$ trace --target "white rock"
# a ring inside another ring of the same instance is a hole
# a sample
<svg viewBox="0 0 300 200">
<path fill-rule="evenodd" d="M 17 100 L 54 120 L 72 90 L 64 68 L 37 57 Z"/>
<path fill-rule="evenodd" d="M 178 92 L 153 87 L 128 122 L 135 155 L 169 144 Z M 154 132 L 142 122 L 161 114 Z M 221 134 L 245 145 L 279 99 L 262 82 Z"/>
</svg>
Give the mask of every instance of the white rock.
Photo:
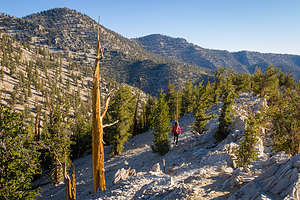
<svg viewBox="0 0 300 200">
<path fill-rule="evenodd" d="M 124 180 L 127 179 L 128 176 L 135 176 L 136 174 L 136 173 L 135 169 L 129 169 L 131 168 L 127 169 L 122 168 L 118 170 L 115 174 L 113 183 L 115 184 L 119 182 L 120 180 Z"/>
<path fill-rule="evenodd" d="M 263 140 L 259 137 L 258 138 L 258 142 L 255 148 L 258 154 L 258 158 L 261 158 L 265 157 L 264 148 Z"/>
<path fill-rule="evenodd" d="M 153 165 L 151 169 L 152 172 L 160 172 L 161 171 L 160 166 L 160 165 L 161 164 L 157 163 Z"/>
<path fill-rule="evenodd" d="M 282 164 L 288 161 L 290 157 L 289 155 L 284 153 L 285 152 L 280 152 L 270 158 L 270 161 L 275 164 Z"/>
<path fill-rule="evenodd" d="M 225 167 L 227 168 L 223 169 L 223 172 L 228 174 L 232 174 L 233 172 L 233 168 L 229 167 Z"/>
<path fill-rule="evenodd" d="M 300 200 L 300 188 L 299 190 L 300 182 L 300 175 L 297 168 L 296 168 L 298 160 L 300 156 L 296 155 L 291 159 L 287 159 L 290 157 L 283 153 L 279 153 L 274 156 L 270 159 L 272 164 L 269 168 L 265 169 L 265 172 L 257 178 L 244 186 L 233 194 L 231 196 L 229 199 L 263 199 L 259 198 L 264 194 L 273 194 L 276 198 L 281 199 L 293 199 Z M 240 170 L 236 170 L 233 174 L 235 175 L 242 172 Z M 228 182 L 225 186 L 229 185 Z M 255 196 L 252 195 L 255 194 Z"/>
<path fill-rule="evenodd" d="M 268 195 L 262 194 L 259 195 L 259 196 L 254 199 L 257 200 L 272 200 L 272 198 L 267 196 Z"/>
</svg>

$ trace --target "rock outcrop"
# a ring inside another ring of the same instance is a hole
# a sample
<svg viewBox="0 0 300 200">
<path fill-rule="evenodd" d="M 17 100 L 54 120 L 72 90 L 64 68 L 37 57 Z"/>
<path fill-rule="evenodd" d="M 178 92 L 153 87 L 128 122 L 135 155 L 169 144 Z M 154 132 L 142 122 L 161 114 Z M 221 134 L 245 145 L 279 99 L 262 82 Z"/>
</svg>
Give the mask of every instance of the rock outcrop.
<svg viewBox="0 0 300 200">
<path fill-rule="evenodd" d="M 256 178 L 245 185 L 240 189 L 230 196 L 229 200 L 246 199 L 259 199 L 263 196 L 270 199 L 289 199 L 300 200 L 300 178 L 299 174 L 300 170 L 300 154 L 294 156 L 290 159 L 287 154 L 279 153 L 262 164 L 266 168 L 262 174 Z"/>
</svg>

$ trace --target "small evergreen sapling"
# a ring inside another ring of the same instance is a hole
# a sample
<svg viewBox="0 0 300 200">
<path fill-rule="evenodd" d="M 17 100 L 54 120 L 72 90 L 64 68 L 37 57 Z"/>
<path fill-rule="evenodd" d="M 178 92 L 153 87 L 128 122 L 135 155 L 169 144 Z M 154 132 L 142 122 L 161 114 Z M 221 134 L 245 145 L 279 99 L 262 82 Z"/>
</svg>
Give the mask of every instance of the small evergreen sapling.
<svg viewBox="0 0 300 200">
<path fill-rule="evenodd" d="M 158 101 L 154 109 L 154 113 L 153 120 L 154 121 L 153 125 L 154 133 L 153 131 L 154 137 L 154 144 L 151 146 L 153 151 L 158 153 L 162 155 L 166 154 L 169 150 L 169 143 L 168 139 L 170 130 L 171 128 L 169 124 L 170 120 L 169 115 L 169 109 L 166 101 L 165 100 L 165 94 L 162 89 L 159 92 L 159 96 Z"/>
<path fill-rule="evenodd" d="M 226 138 L 228 134 L 228 128 L 230 124 L 231 124 L 233 120 L 232 117 L 234 110 L 232 109 L 232 105 L 233 105 L 237 96 L 235 92 L 235 89 L 232 83 L 232 77 L 227 77 L 226 82 L 223 86 L 222 89 L 223 92 L 221 96 L 223 101 L 223 104 L 220 116 L 219 117 L 219 124 L 218 129 L 215 135 L 215 138 L 219 141 L 220 141 Z"/>
<path fill-rule="evenodd" d="M 213 99 L 212 93 L 212 89 L 209 82 L 204 86 L 202 81 L 197 88 L 196 86 L 195 89 L 195 101 L 193 107 L 193 113 L 196 119 L 195 122 L 193 129 L 197 132 L 201 134 L 208 129 L 206 127 L 207 122 L 213 118 L 214 117 L 213 115 L 209 115 L 206 113 L 208 109 L 210 109 L 212 105 Z"/>
<path fill-rule="evenodd" d="M 256 147 L 258 143 L 258 138 L 260 135 L 260 131 L 262 126 L 263 118 L 263 112 L 259 112 L 261 113 L 252 114 L 252 113 L 248 115 L 248 119 L 246 121 L 246 128 L 244 132 L 244 138 L 241 142 L 236 152 L 235 152 L 237 159 L 237 165 L 240 167 L 246 166 L 250 164 L 251 162 L 256 160 L 258 155 L 258 151 Z"/>
</svg>

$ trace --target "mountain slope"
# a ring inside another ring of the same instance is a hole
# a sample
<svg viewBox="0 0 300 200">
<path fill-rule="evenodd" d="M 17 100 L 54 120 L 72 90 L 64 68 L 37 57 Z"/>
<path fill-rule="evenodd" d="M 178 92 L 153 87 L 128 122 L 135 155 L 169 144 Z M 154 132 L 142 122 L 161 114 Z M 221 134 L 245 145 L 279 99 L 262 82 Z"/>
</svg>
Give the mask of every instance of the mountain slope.
<svg viewBox="0 0 300 200">
<path fill-rule="evenodd" d="M 250 93 L 243 93 L 237 99 L 235 106 L 235 119 L 230 133 L 222 143 L 216 143 L 214 136 L 218 126 L 218 118 L 209 121 L 207 125 L 208 130 L 200 135 L 193 133 L 191 126 L 195 119 L 190 113 L 179 119 L 182 132 L 177 146 L 171 145 L 171 149 L 167 154 L 160 156 L 151 150 L 153 135 L 150 131 L 132 137 L 126 144 L 123 153 L 114 157 L 109 156 L 111 146 L 105 146 L 105 174 L 107 190 L 92 194 L 93 182 L 91 164 L 92 160 L 90 155 L 81 158 L 74 161 L 76 169 L 76 186 L 78 199 L 99 199 L 116 200 L 138 199 L 167 200 L 172 199 L 195 200 L 199 199 L 203 200 L 216 199 L 222 200 L 229 199 L 296 199 L 299 194 L 299 188 L 300 180 L 298 175 L 300 158 L 299 154 L 290 159 L 288 155 L 282 152 L 275 154 L 270 146 L 260 140 L 262 145 L 257 149 L 259 158 L 247 167 L 236 167 L 234 163 L 236 158 L 234 154 L 242 139 L 245 125 L 243 119 L 247 118 L 247 111 L 249 107 L 260 107 L 264 102 Z M 48 184 L 42 187 L 39 199 L 47 200 L 64 198 L 65 192 L 63 184 L 58 185 Z M 219 115 L 220 104 L 212 107 L 211 112 Z M 170 144 L 174 138 L 169 137 Z"/>
<path fill-rule="evenodd" d="M 284 72 L 291 72 L 295 78 L 300 78 L 300 56 L 296 55 L 280 54 L 264 53 L 245 51 L 233 52 L 235 53 L 223 50 L 216 50 L 206 49 L 191 43 L 188 43 L 184 38 L 174 38 L 158 34 L 150 35 L 133 39 L 143 46 L 147 50 L 155 54 L 174 60 L 183 62 L 214 70 L 222 66 L 229 68 L 235 71 L 253 73 L 257 65 L 264 69 L 271 65 L 278 67 Z"/>
<path fill-rule="evenodd" d="M 43 38 L 51 42 L 49 45 L 62 49 L 68 48 L 72 51 L 88 51 L 95 48 L 96 42 L 96 31 L 97 25 L 95 21 L 86 15 L 80 13 L 74 10 L 66 8 L 57 8 L 26 16 L 24 19 L 40 25 L 46 30 L 42 32 Z M 106 28 L 101 25 L 101 41 L 104 48 L 108 50 L 108 52 L 113 51 L 118 51 L 123 53 L 127 55 L 144 58 L 149 58 L 150 53 L 147 52 L 137 44 Z"/>
<path fill-rule="evenodd" d="M 96 31 L 97 23 L 88 16 L 67 8 L 56 8 L 27 16 L 22 19 L 5 15 L 0 15 L 0 29 L 5 33 L 12 35 L 18 40 L 37 46 L 44 48 L 49 48 L 53 51 L 59 52 L 63 55 L 84 63 L 93 67 L 96 45 Z M 128 39 L 102 26 L 101 27 L 101 41 L 104 48 L 104 60 L 102 64 L 104 74 L 109 77 L 136 86 L 140 85 L 139 80 L 139 74 L 134 74 L 138 71 L 147 70 L 142 79 L 147 81 L 141 85 L 146 92 L 154 94 L 158 88 L 166 88 L 171 77 L 176 77 L 174 83 L 181 87 L 189 78 L 195 82 L 200 81 L 202 78 L 207 79 L 207 75 L 201 69 L 183 64 L 176 61 L 171 61 L 149 52 L 144 49 L 136 42 Z M 154 79 L 159 79 L 159 81 L 152 81 L 153 85 L 146 85 Z M 170 71 L 170 68 L 183 70 L 181 71 Z M 189 76 L 180 76 L 186 74 Z M 185 66 L 183 68 L 177 66 Z"/>
</svg>

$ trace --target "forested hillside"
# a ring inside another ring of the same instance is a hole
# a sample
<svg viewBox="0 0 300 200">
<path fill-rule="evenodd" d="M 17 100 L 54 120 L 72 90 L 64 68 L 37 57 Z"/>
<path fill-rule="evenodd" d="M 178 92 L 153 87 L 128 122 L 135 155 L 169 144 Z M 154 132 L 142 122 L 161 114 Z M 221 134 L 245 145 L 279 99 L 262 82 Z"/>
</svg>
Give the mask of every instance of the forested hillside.
<svg viewBox="0 0 300 200">
<path fill-rule="evenodd" d="M 294 78 L 300 79 L 300 56 L 298 55 L 281 54 L 267 53 L 263 53 L 248 51 L 231 52 L 224 50 L 207 49 L 188 42 L 182 38 L 173 38 L 168 36 L 156 34 L 133 39 L 136 41 L 147 50 L 157 55 L 170 59 L 195 65 L 203 69 L 208 69 L 215 70 L 221 67 L 225 67 L 237 72 L 241 72 L 254 73 L 257 66 L 259 66 L 264 72 L 269 66 L 278 67 L 284 72 L 292 74 Z"/>
<path fill-rule="evenodd" d="M 25 43 L 50 49 L 80 62 L 84 62 L 88 65 L 94 62 L 96 43 L 96 22 L 89 17 L 74 10 L 66 8 L 56 8 L 27 16 L 23 18 L 18 18 L 0 14 L 0 28 L 3 33 L 8 33 L 17 40 Z M 203 79 L 208 80 L 207 74 L 201 69 L 178 62 L 169 60 L 151 53 L 142 48 L 139 44 L 120 35 L 102 26 L 101 29 L 101 43 L 103 44 L 105 60 L 103 62 L 102 70 L 105 76 L 116 80 L 119 82 L 124 82 L 137 87 L 140 85 L 145 92 L 149 93 L 156 94 L 159 88 L 166 88 L 169 81 L 171 81 L 177 85 L 182 87 L 186 81 L 190 79 L 194 82 L 198 82 Z M 143 84 L 140 84 L 139 78 L 143 78 Z"/>
</svg>

